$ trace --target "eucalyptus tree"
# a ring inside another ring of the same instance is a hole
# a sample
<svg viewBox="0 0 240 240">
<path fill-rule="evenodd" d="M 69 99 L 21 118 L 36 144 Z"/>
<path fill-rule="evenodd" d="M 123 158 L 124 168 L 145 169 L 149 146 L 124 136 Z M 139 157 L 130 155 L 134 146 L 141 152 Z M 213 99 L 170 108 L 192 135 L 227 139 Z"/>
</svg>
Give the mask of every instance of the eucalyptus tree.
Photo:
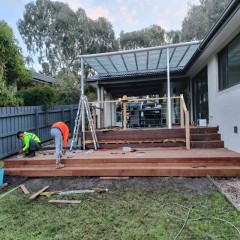
<svg viewBox="0 0 240 240">
<path fill-rule="evenodd" d="M 18 28 L 23 39 L 27 46 L 28 51 L 35 54 L 38 54 L 40 63 L 47 62 L 49 63 L 49 70 L 53 75 L 64 69 L 66 72 L 70 72 L 76 75 L 79 73 L 80 65 L 80 55 L 83 54 L 101 52 L 106 50 L 109 51 L 115 50 L 116 46 L 115 36 L 110 23 L 105 19 L 98 19 L 94 21 L 87 16 L 84 10 L 80 8 L 74 11 L 70 8 L 68 4 L 61 2 L 46 0 L 38 0 L 35 2 L 28 3 L 25 7 L 24 17 L 18 21 Z"/>
<path fill-rule="evenodd" d="M 166 40 L 168 44 L 173 44 L 182 42 L 181 41 L 181 31 L 179 30 L 171 30 L 167 32 L 166 35 Z"/>
<path fill-rule="evenodd" d="M 182 23 L 182 40 L 185 41 L 200 40 L 206 37 L 206 36 L 218 19 L 223 12 L 230 0 L 200 0 L 200 5 L 191 5 L 186 17 L 184 19 Z"/>
<path fill-rule="evenodd" d="M 125 31 L 121 31 L 119 40 L 120 44 L 120 48 L 123 50 L 135 49 L 140 48 L 158 46 L 166 43 L 165 38 L 166 31 L 159 26 L 157 25 L 153 25 L 148 28 L 143 29 L 126 33 L 123 32 Z"/>
</svg>

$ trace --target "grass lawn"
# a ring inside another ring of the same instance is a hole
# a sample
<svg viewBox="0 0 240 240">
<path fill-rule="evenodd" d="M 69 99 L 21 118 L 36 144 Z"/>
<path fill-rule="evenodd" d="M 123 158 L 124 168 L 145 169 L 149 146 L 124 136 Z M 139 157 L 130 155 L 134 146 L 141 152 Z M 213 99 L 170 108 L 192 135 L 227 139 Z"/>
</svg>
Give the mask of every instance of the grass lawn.
<svg viewBox="0 0 240 240">
<path fill-rule="evenodd" d="M 204 239 L 223 239 L 230 240 L 240 239 L 239 232 L 230 224 L 234 224 L 240 230 L 240 216 L 236 210 L 230 205 L 222 195 L 217 192 L 214 188 L 206 193 L 198 194 L 192 194 L 191 191 L 174 191 L 168 188 L 149 190 L 138 190 L 135 188 L 132 190 L 116 189 L 104 194 L 95 193 L 81 194 L 77 194 L 65 196 L 51 196 L 50 199 L 68 199 L 81 200 L 81 204 L 58 205 L 48 204 L 48 200 L 45 196 L 41 196 L 35 200 L 30 201 L 28 195 L 24 195 L 19 188 L 0 200 L 0 239 L 5 240 L 29 240 L 41 240 L 78 240 L 82 239 L 86 240 L 103 239 L 115 240 L 123 239 L 128 240 L 135 239 L 158 240 L 179 239 L 183 240 Z M 178 234 L 185 223 L 184 229 Z"/>
</svg>

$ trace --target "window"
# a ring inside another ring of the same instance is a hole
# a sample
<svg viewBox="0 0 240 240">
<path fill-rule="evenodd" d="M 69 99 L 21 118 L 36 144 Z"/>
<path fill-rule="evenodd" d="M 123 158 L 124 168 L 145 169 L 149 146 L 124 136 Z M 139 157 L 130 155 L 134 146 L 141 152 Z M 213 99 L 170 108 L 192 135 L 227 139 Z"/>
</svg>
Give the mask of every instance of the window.
<svg viewBox="0 0 240 240">
<path fill-rule="evenodd" d="M 231 87 L 235 85 L 240 84 L 240 35 L 239 35 L 230 43 L 218 54 L 219 68 L 219 90 L 223 90 L 227 88 Z"/>
</svg>

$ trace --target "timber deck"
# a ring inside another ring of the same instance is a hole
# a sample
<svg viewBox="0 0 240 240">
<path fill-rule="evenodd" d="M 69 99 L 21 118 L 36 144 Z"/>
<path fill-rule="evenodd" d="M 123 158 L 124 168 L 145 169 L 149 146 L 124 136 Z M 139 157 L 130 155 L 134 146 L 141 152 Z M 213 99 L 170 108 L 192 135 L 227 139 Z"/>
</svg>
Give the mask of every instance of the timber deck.
<svg viewBox="0 0 240 240">
<path fill-rule="evenodd" d="M 65 176 L 102 176 L 106 177 L 113 176 L 178 176 L 197 177 L 209 175 L 212 176 L 240 176 L 240 154 L 228 150 L 223 148 L 213 149 L 195 149 L 187 150 L 181 147 L 169 148 L 161 148 L 138 148 L 133 152 L 123 153 L 122 149 L 100 149 L 96 151 L 90 150 L 69 152 L 62 158 L 62 162 L 66 167 L 62 169 L 55 169 L 55 159 L 53 150 L 46 151 L 37 154 L 35 158 L 22 158 L 24 159 L 13 158 L 6 160 L 4 165 L 5 171 L 5 175 L 15 176 L 38 177 Z"/>
<path fill-rule="evenodd" d="M 104 129 L 96 132 L 100 147 L 97 151 L 87 149 L 93 149 L 93 144 L 92 137 L 90 132 L 86 132 L 86 151 L 80 150 L 69 152 L 60 161 L 66 166 L 62 169 L 55 169 L 55 163 L 54 150 L 48 151 L 46 150 L 32 159 L 26 158 L 21 159 L 13 158 L 6 160 L 4 165 L 5 171 L 5 175 L 33 177 L 70 176 L 100 176 L 104 177 L 139 176 L 204 176 L 208 175 L 213 176 L 240 176 L 240 154 L 224 149 L 224 142 L 222 141 L 217 127 L 190 127 L 190 133 L 191 149 L 186 151 L 185 144 L 185 130 L 178 127 L 179 128 L 167 129 L 156 128 L 152 129 L 134 129 L 120 130 Z M 130 147 L 137 150 L 133 152 L 123 152 L 123 147 Z"/>
</svg>

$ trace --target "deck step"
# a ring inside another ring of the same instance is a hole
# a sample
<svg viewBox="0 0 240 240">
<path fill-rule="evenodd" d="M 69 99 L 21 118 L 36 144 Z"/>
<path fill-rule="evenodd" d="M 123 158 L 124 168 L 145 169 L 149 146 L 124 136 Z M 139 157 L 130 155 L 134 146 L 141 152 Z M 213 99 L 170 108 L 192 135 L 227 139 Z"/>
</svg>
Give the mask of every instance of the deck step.
<svg viewBox="0 0 240 240">
<path fill-rule="evenodd" d="M 105 157 L 94 157 L 94 153 L 91 157 L 86 157 L 77 155 L 74 157 L 69 159 L 65 158 L 60 161 L 66 166 L 62 169 L 55 169 L 55 159 L 16 159 L 18 158 L 6 160 L 4 164 L 5 175 L 17 176 L 36 177 L 67 176 L 204 176 L 208 175 L 215 176 L 240 176 L 240 155 L 229 152 L 226 156 L 226 151 L 222 150 L 215 156 L 201 156 L 199 151 L 199 156 L 195 155 L 189 155 L 189 151 L 181 151 L 182 156 L 176 157 L 171 157 L 169 152 L 169 157 L 154 156 L 150 157 L 152 153 L 148 152 L 148 156 L 143 156 L 137 157 L 132 154 L 119 156 L 114 154 L 112 158 L 110 153 Z"/>
<path fill-rule="evenodd" d="M 193 148 L 224 148 L 224 142 L 220 140 L 216 140 L 214 141 L 190 141 L 190 146 Z"/>
<path fill-rule="evenodd" d="M 183 147 L 186 145 L 185 136 L 185 128 L 174 128 L 170 129 L 160 128 L 154 129 L 138 129 L 116 130 L 96 131 L 97 137 L 101 148 L 112 149 L 121 147 L 126 145 L 135 148 L 139 147 L 143 148 L 148 147 L 167 147 L 165 148 L 174 147 Z M 224 143 L 221 139 L 221 136 L 218 132 L 218 127 L 191 127 L 190 130 L 191 148 L 224 148 Z M 94 147 L 92 138 L 91 133 L 87 131 L 86 134 L 86 149 L 90 149 Z"/>
<path fill-rule="evenodd" d="M 213 176 L 233 176 L 240 177 L 240 166 L 230 166 L 226 167 L 218 166 L 198 167 L 180 166 L 161 166 L 135 167 L 137 166 L 127 167 L 122 166 L 116 167 L 97 167 L 66 167 L 62 169 L 56 169 L 53 167 L 47 167 L 38 169 L 34 168 L 9 168 L 5 170 L 6 175 L 15 176 L 38 177 L 64 176 L 90 176 L 94 177 L 99 176 L 184 176 L 188 177 L 192 176 L 204 176 L 208 175 Z"/>
<path fill-rule="evenodd" d="M 121 155 L 123 157 L 113 158 L 101 158 L 103 157 L 87 159 L 89 158 L 81 158 L 83 159 L 76 158 L 66 159 L 62 159 L 61 162 L 67 166 L 77 166 L 92 165 L 97 164 L 95 165 L 112 164 L 114 165 L 121 164 L 170 164 L 168 165 L 175 164 L 173 165 L 182 164 L 187 164 L 191 165 L 195 164 L 210 165 L 240 165 L 240 157 L 235 156 L 211 157 L 184 157 L 186 158 L 180 157 L 160 157 L 162 156 L 156 157 L 143 157 L 145 156 L 137 157 L 129 157 Z M 50 166 L 55 166 L 55 159 L 37 159 L 31 160 L 29 159 L 25 160 L 11 159 L 4 162 L 4 169 L 11 168 L 39 167 Z"/>
<path fill-rule="evenodd" d="M 221 135 L 218 133 L 208 133 L 202 134 L 202 133 L 200 134 L 191 134 L 191 140 L 194 141 L 208 141 L 217 140 L 221 140 Z"/>
</svg>

